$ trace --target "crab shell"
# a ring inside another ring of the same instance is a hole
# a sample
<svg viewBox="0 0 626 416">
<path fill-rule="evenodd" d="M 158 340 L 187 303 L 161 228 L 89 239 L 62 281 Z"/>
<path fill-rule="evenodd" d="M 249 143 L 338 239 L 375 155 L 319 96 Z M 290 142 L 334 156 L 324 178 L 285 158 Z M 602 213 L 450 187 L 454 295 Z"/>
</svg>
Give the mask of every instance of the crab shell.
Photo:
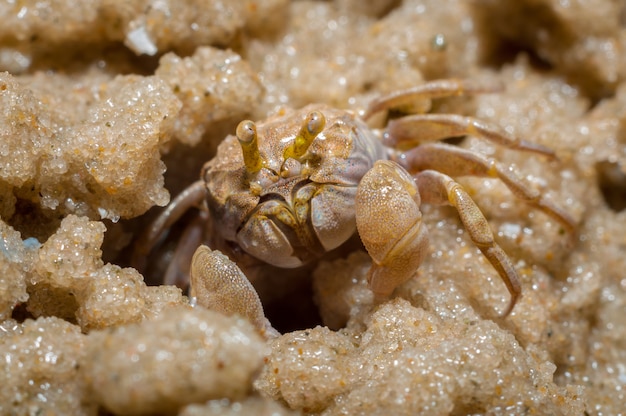
<svg viewBox="0 0 626 416">
<path fill-rule="evenodd" d="M 241 146 L 236 136 L 230 135 L 219 146 L 215 157 L 204 166 L 202 176 L 207 188 L 207 203 L 213 219 L 213 229 L 222 239 L 235 243 L 249 254 L 267 263 L 280 267 L 297 267 L 343 244 L 356 231 L 355 208 L 355 196 L 359 182 L 365 173 L 371 169 L 375 161 L 387 158 L 387 151 L 373 131 L 353 113 L 318 105 L 312 105 L 299 110 L 282 113 L 256 126 L 262 168 L 254 173 L 246 171 Z M 325 127 L 315 138 L 304 155 L 296 159 L 284 157 L 285 150 L 295 139 L 309 113 L 318 110 L 326 119 Z"/>
</svg>

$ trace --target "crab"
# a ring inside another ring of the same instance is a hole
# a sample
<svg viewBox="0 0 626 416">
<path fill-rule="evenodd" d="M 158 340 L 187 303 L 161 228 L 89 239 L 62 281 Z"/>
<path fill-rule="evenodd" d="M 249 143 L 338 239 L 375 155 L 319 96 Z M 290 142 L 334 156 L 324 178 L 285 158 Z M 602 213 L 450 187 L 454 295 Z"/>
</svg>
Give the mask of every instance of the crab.
<svg viewBox="0 0 626 416">
<path fill-rule="evenodd" d="M 420 203 L 453 205 L 472 240 L 497 272 L 510 293 L 510 301 L 501 316 L 510 314 L 521 294 L 519 279 L 511 260 L 495 240 L 487 220 L 475 203 L 454 177 L 467 175 L 496 178 L 502 181 L 515 196 L 550 216 L 572 233 L 576 224 L 569 214 L 523 180 L 512 170 L 483 155 L 441 142 L 445 138 L 464 135 L 474 135 L 512 149 L 537 153 L 549 158 L 556 157 L 551 149 L 511 136 L 499 128 L 474 118 L 451 114 L 427 114 L 432 98 L 489 92 L 495 90 L 466 80 L 449 79 L 437 81 L 375 99 L 363 115 L 322 105 L 310 105 L 299 110 L 284 111 L 262 122 L 241 121 L 234 136 L 230 135 L 220 144 L 215 157 L 204 165 L 200 180 L 187 187 L 166 209 L 150 227 L 142 244 L 143 253 L 149 251 L 162 233 L 191 207 L 203 207 L 213 245 L 223 250 L 239 250 L 262 262 L 285 268 L 299 267 L 340 246 L 356 232 L 373 261 L 367 281 L 377 300 L 387 299 L 397 286 L 413 277 L 428 250 L 427 232 L 422 222 Z M 191 264 L 191 295 L 207 307 L 246 316 L 260 328 L 270 328 L 255 291 L 242 271 L 220 251 L 201 246 L 194 254 Z M 410 115 L 391 120 L 382 132 L 365 124 L 374 114 L 389 110 L 401 111 Z"/>
</svg>

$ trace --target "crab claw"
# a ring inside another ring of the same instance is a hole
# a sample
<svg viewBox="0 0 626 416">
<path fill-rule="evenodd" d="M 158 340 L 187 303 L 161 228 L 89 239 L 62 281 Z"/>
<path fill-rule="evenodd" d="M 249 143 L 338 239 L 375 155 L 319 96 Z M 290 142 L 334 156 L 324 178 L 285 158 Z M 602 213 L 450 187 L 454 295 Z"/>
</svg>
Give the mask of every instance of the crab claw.
<svg viewBox="0 0 626 416">
<path fill-rule="evenodd" d="M 376 162 L 371 170 L 366 173 L 359 184 L 356 195 L 356 222 L 359 235 L 373 261 L 368 277 L 369 286 L 379 300 L 389 297 L 395 288 L 412 277 L 422 261 L 427 250 L 427 235 L 425 227 L 421 227 L 420 196 L 414 180 L 400 165 L 392 161 L 382 160 Z"/>
<path fill-rule="evenodd" d="M 190 297 L 195 298 L 198 305 L 221 313 L 225 315 L 239 315 L 249 320 L 257 329 L 263 335 L 267 338 L 272 338 L 279 335 L 266 318 L 260 300 L 256 291 L 239 267 L 226 256 L 217 250 L 211 250 L 208 246 L 201 245 L 193 255 L 191 268 Z"/>
</svg>

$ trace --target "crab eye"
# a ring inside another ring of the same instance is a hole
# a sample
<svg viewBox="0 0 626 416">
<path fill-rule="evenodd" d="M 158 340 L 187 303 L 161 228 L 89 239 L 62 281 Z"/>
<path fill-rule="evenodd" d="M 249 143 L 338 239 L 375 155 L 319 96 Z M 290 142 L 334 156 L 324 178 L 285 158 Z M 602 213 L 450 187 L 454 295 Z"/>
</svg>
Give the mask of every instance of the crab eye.
<svg viewBox="0 0 626 416">
<path fill-rule="evenodd" d="M 303 156 L 306 152 L 316 136 L 320 134 L 324 128 L 326 120 L 323 114 L 319 111 L 313 111 L 308 113 L 302 125 L 300 130 L 293 143 L 284 150 L 284 159 L 292 158 L 297 159 Z"/>
<path fill-rule="evenodd" d="M 257 132 L 255 123 L 249 120 L 240 122 L 236 130 L 236 135 L 242 148 L 243 157 L 246 170 L 250 173 L 256 173 L 262 168 L 262 162 L 259 151 L 257 140 Z"/>
<path fill-rule="evenodd" d="M 319 111 L 313 111 L 308 114 L 306 120 L 306 130 L 307 136 L 312 138 L 311 141 L 322 131 L 325 125 L 325 118 L 323 114 Z M 304 133 L 302 130 L 300 134 Z"/>
</svg>

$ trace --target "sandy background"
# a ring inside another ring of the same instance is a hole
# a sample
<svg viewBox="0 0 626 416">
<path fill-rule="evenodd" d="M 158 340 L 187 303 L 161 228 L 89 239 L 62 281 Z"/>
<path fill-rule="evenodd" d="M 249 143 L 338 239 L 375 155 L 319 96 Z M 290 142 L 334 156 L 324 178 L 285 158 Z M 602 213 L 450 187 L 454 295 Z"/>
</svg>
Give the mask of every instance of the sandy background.
<svg viewBox="0 0 626 416">
<path fill-rule="evenodd" d="M 563 414 L 622 415 L 626 396 L 626 117 L 626 5 L 620 1 L 379 0 L 293 1 L 49 1 L 0 2 L 0 95 L 0 414 L 365 414 Z M 314 102 L 361 112 L 374 97 L 431 80 L 453 77 L 503 85 L 499 93 L 435 100 L 433 112 L 470 115 L 498 125 L 507 132 L 554 149 L 558 160 L 506 149 L 470 136 L 453 142 L 514 167 L 523 179 L 571 214 L 578 226 L 571 236 L 558 223 L 516 199 L 502 183 L 488 178 L 458 178 L 488 218 L 498 242 L 512 259 L 521 279 L 523 296 L 509 318 L 498 317 L 510 298 L 500 278 L 471 242 L 452 208 L 423 205 L 424 225 L 429 228 L 430 248 L 414 279 L 399 287 L 389 301 L 375 306 L 365 280 L 370 261 L 356 238 L 327 259 L 296 272 L 262 268 L 255 284 L 270 320 L 285 335 L 266 342 L 246 320 L 192 307 L 178 287 L 158 285 L 184 226 L 177 227 L 140 272 L 129 266 L 133 241 L 171 197 L 198 178 L 202 164 L 212 157 L 219 142 L 245 117 L 260 121 L 282 108 L 298 108 Z"/>
</svg>

